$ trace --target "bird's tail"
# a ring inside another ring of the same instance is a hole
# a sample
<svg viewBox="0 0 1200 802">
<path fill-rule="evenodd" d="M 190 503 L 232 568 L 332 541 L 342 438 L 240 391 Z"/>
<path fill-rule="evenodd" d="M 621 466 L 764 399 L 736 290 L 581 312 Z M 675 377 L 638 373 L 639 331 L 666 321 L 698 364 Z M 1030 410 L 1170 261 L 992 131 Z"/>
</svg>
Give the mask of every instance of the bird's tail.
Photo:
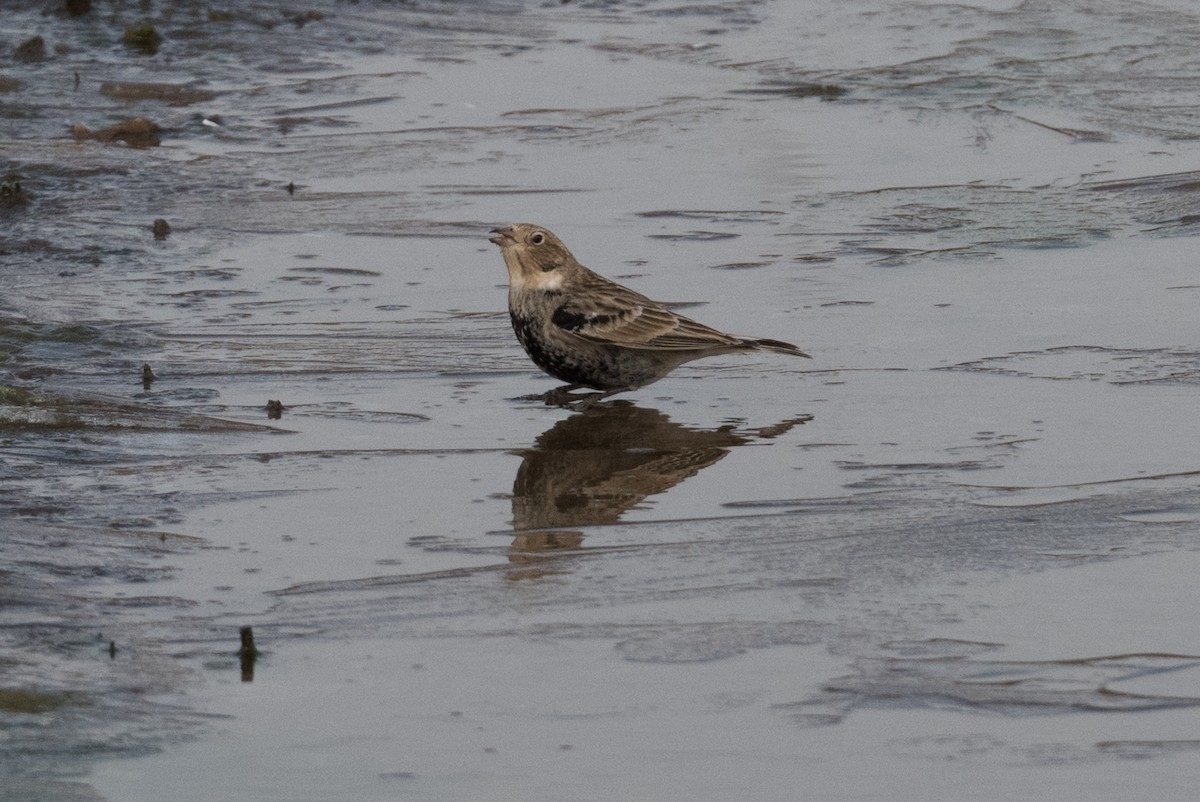
<svg viewBox="0 0 1200 802">
<path fill-rule="evenodd" d="M 811 358 L 811 356 L 801 350 L 796 346 L 786 342 L 770 339 L 745 339 L 742 344 L 756 349 L 765 350 L 807 358 Z"/>
</svg>

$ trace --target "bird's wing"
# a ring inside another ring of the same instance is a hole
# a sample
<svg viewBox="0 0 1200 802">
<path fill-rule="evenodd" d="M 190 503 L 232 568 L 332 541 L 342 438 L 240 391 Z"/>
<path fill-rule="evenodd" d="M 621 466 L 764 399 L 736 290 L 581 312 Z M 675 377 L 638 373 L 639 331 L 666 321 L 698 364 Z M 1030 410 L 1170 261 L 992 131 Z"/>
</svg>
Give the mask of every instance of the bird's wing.
<svg viewBox="0 0 1200 802">
<path fill-rule="evenodd" d="M 703 325 L 670 311 L 660 304 L 624 287 L 609 282 L 588 287 L 586 292 L 572 293 L 552 314 L 552 323 L 561 329 L 592 343 L 618 345 L 630 348 L 694 350 L 738 346 L 743 340 Z"/>
</svg>

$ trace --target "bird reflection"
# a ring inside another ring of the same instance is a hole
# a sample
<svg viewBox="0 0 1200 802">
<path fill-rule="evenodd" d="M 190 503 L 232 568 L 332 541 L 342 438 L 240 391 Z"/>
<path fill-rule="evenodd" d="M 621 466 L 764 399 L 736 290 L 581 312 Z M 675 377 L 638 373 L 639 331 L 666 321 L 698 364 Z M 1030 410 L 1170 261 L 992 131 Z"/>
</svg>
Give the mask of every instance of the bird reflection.
<svg viewBox="0 0 1200 802">
<path fill-rule="evenodd" d="M 725 457 L 733 447 L 782 435 L 796 425 L 807 422 L 812 416 L 802 416 L 759 429 L 741 430 L 732 423 L 713 430 L 690 428 L 674 422 L 659 410 L 640 407 L 625 400 L 590 407 L 560 421 L 537 438 L 532 448 L 517 452 L 524 458 L 515 478 L 512 495 L 513 528 L 516 534 L 510 549 L 510 561 L 530 568 L 509 578 L 537 577 L 547 572 L 533 566 L 553 558 L 553 552 L 580 548 L 584 536 L 576 527 L 613 523 L 648 497 L 664 492 Z"/>
</svg>

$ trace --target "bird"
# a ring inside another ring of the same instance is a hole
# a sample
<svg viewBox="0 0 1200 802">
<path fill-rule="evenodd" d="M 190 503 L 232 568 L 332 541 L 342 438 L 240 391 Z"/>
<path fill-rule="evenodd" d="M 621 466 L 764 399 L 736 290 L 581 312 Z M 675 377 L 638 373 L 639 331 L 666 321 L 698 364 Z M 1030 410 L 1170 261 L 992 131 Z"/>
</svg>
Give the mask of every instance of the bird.
<svg viewBox="0 0 1200 802">
<path fill-rule="evenodd" d="M 668 306 L 610 280 L 583 266 L 556 235 L 544 227 L 527 222 L 492 229 L 489 241 L 499 247 L 508 271 L 508 305 L 513 331 L 530 358 L 542 371 L 567 384 L 536 397 L 552 405 L 585 407 L 614 394 L 634 390 L 660 380 L 677 367 L 692 360 L 736 352 L 768 351 L 811 359 L 795 345 L 780 340 L 744 337 L 719 331 L 670 310 Z M 598 391 L 581 395 L 572 392 L 583 388 Z"/>
</svg>

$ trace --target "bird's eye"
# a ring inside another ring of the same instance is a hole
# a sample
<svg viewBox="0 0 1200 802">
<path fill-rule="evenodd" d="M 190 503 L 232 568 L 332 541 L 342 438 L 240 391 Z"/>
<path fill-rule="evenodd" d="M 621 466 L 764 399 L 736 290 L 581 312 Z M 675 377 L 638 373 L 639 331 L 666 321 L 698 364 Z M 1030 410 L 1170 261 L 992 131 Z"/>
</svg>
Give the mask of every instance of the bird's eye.
<svg viewBox="0 0 1200 802">
<path fill-rule="evenodd" d="M 542 244 L 545 240 L 544 235 L 540 232 L 533 234 L 530 239 L 531 243 L 537 245 Z"/>
</svg>

